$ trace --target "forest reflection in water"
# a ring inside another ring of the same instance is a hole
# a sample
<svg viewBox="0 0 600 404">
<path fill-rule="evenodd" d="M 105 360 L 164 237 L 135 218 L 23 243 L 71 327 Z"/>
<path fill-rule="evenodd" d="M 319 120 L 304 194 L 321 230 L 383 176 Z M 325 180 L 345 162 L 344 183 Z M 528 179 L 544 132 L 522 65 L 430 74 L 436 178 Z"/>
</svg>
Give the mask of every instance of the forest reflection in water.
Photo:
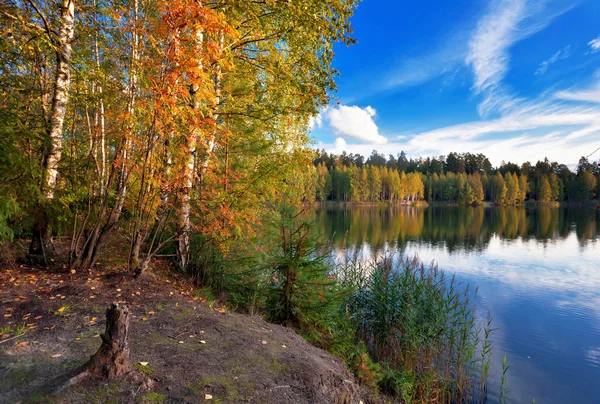
<svg viewBox="0 0 600 404">
<path fill-rule="evenodd" d="M 410 241 L 435 245 L 443 244 L 450 253 L 459 250 L 480 251 L 486 248 L 494 235 L 506 240 L 521 239 L 525 240 L 534 239 L 541 243 L 567 238 L 572 232 L 583 245 L 587 241 L 596 239 L 600 231 L 600 222 L 594 209 L 588 208 L 532 207 L 459 207 L 434 206 L 428 207 L 350 206 L 343 207 L 331 206 L 321 206 L 314 210 L 317 228 L 320 234 L 332 238 L 335 247 L 363 246 L 366 242 L 374 253 L 386 247 L 397 247 L 401 249 Z"/>
</svg>

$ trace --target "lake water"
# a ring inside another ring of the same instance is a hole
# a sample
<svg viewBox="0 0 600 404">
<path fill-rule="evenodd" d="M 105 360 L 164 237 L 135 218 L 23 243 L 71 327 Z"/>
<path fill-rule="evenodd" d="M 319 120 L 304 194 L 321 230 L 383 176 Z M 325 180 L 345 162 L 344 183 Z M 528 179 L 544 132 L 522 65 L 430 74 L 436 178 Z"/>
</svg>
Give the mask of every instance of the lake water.
<svg viewBox="0 0 600 404">
<path fill-rule="evenodd" d="M 396 207 L 320 207 L 315 210 L 320 233 L 332 238 L 337 253 L 343 253 L 345 246 L 360 247 L 368 254 L 394 247 L 411 256 L 416 254 L 427 263 L 435 260 L 447 273 L 456 273 L 458 279 L 473 286 L 480 286 L 476 303 L 480 313 L 492 312 L 494 327 L 499 328 L 494 335 L 494 351 L 489 379 L 490 401 L 497 402 L 502 355 L 506 354 L 510 367 L 508 375 L 508 403 L 528 403 L 535 398 L 537 404 L 552 403 L 600 403 L 600 214 L 589 208 L 536 208 L 430 207 L 426 208 Z"/>
</svg>

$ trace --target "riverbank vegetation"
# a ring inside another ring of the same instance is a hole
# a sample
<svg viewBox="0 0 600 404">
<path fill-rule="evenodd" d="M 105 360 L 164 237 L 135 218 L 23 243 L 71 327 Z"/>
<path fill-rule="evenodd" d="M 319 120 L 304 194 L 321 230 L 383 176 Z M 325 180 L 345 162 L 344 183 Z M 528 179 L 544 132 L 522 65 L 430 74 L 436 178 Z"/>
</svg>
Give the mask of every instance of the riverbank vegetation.
<svg viewBox="0 0 600 404">
<path fill-rule="evenodd" d="M 533 165 L 527 161 L 520 166 L 509 162 L 495 169 L 484 155 L 450 153 L 447 157 L 410 159 L 403 153 L 396 157 L 391 154 L 388 158 L 375 152 L 367 159 L 360 155 L 334 155 L 321 151 L 318 157 L 314 159 L 315 170 L 313 174 L 312 192 L 307 192 L 308 201 L 375 202 L 380 201 L 411 204 L 418 200 L 469 205 L 490 202 L 499 205 L 520 205 L 527 201 L 546 203 L 561 202 L 583 202 L 593 200 L 600 196 L 600 168 L 582 156 L 575 173 L 563 164 L 542 160 Z"/>
<path fill-rule="evenodd" d="M 227 296 L 228 302 L 238 310 L 265 315 L 271 321 L 293 327 L 310 341 L 342 358 L 364 386 L 368 387 L 372 394 L 386 394 L 406 402 L 429 402 L 437 398 L 444 401 L 484 402 L 486 398 L 487 378 L 491 355 L 491 319 L 484 313 L 478 313 L 472 301 L 473 291 L 446 275 L 434 265 L 426 266 L 416 258 L 408 258 L 393 250 L 383 250 L 371 256 L 363 256 L 358 249 L 348 249 L 343 257 L 337 257 L 332 250 L 334 243 L 323 243 L 314 221 L 297 209 L 286 207 L 272 223 L 271 235 L 254 245 L 245 246 L 247 261 L 215 257 L 208 275 L 219 288 L 210 290 L 217 296 Z M 264 254 L 259 257 L 249 251 L 261 250 Z"/>
</svg>

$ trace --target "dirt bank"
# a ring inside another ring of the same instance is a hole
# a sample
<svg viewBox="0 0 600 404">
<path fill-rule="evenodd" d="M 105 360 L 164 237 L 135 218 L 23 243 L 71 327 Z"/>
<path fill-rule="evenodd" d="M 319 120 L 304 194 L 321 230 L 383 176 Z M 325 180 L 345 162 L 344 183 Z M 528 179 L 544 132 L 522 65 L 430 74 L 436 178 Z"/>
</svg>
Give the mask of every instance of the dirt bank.
<svg viewBox="0 0 600 404">
<path fill-rule="evenodd" d="M 183 280 L 161 272 L 137 281 L 117 267 L 99 267 L 92 272 L 72 273 L 63 266 L 58 265 L 49 269 L 24 267 L 0 272 L 0 402 L 110 403 L 196 403 L 205 401 L 215 403 L 239 402 L 260 403 L 355 403 L 372 401 L 365 396 L 340 360 L 306 342 L 290 329 L 267 323 L 260 318 L 232 313 L 221 307 L 212 307 L 193 293 L 193 289 Z M 104 310 L 113 301 L 129 305 L 133 314 L 130 329 L 131 357 L 138 371 L 147 374 L 157 382 L 152 391 L 145 391 L 133 382 L 112 383 L 91 379 L 70 388 L 55 396 L 48 395 L 48 387 L 55 378 L 85 363 L 100 345 L 99 335 L 104 329 Z"/>
</svg>

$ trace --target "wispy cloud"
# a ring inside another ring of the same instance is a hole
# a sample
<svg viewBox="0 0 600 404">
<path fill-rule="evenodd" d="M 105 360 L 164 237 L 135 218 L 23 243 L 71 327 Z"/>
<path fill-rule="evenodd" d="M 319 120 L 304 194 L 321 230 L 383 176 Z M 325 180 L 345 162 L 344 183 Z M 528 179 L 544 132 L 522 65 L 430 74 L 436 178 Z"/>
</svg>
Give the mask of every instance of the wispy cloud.
<svg viewBox="0 0 600 404">
<path fill-rule="evenodd" d="M 600 84 L 593 89 L 577 91 L 561 91 L 556 94 L 556 98 L 566 100 L 587 102 L 600 103 Z"/>
<path fill-rule="evenodd" d="M 447 75 L 451 76 L 455 75 L 457 67 L 461 66 L 467 52 L 467 48 L 465 44 L 467 40 L 467 31 L 458 31 L 450 34 L 436 47 L 420 56 L 406 59 L 402 61 L 384 75 L 382 90 L 395 89 L 419 85 L 441 76 Z"/>
<path fill-rule="evenodd" d="M 600 51 L 600 35 L 599 37 L 592 40 L 587 44 L 591 47 L 591 52 L 594 53 Z"/>
<path fill-rule="evenodd" d="M 535 73 L 535 75 L 542 75 L 547 72 L 550 65 L 555 63 L 559 60 L 565 60 L 571 56 L 570 50 L 572 45 L 567 45 L 566 47 L 558 51 L 548 59 L 540 63 L 538 68 Z"/>
<path fill-rule="evenodd" d="M 483 100 L 478 108 L 480 115 L 484 116 L 495 110 L 505 108 L 515 103 L 515 97 L 500 84 L 510 69 L 510 58 L 509 49 L 516 43 L 540 31 L 550 24 L 552 20 L 570 9 L 573 5 L 560 7 L 559 2 L 555 2 L 539 0 L 502 0 L 493 3 L 488 11 L 479 22 L 477 27 L 469 42 L 469 51 L 465 61 L 472 67 L 474 75 L 473 89 L 475 93 L 483 96 Z"/>
</svg>

